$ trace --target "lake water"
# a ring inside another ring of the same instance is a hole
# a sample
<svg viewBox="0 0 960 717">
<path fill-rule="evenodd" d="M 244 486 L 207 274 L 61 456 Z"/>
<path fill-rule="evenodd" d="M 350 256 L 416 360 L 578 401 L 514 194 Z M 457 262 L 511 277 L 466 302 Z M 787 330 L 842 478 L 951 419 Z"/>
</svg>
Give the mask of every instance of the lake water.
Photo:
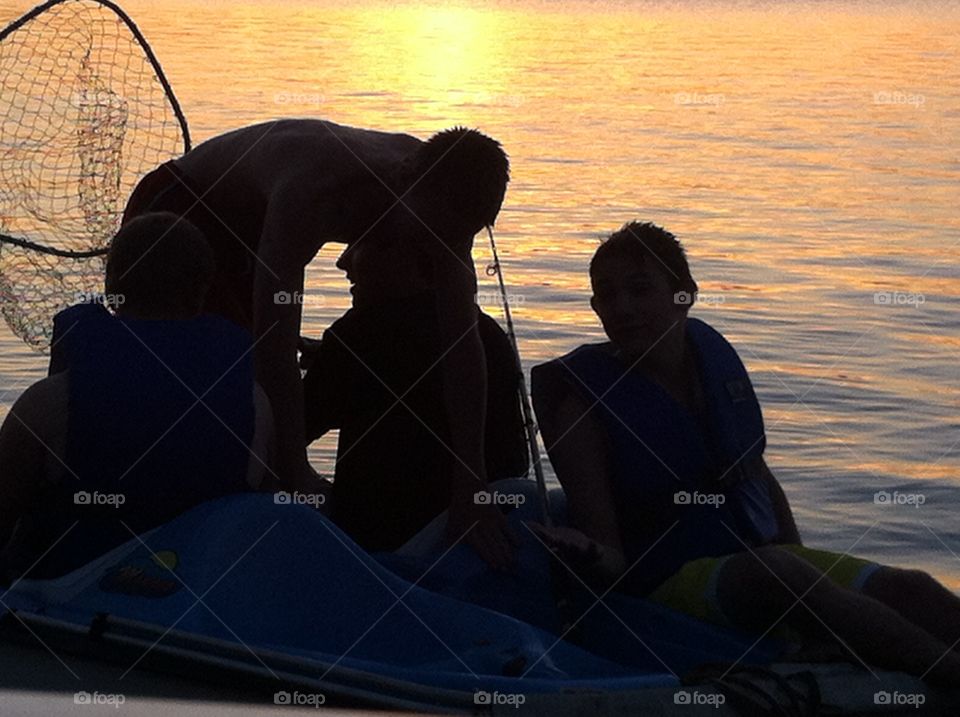
<svg viewBox="0 0 960 717">
<path fill-rule="evenodd" d="M 603 335 L 588 305 L 587 262 L 600 237 L 635 217 L 663 224 L 683 239 L 703 296 L 692 312 L 721 330 L 736 345 L 753 377 L 768 423 L 768 462 L 782 481 L 808 544 L 930 570 L 960 590 L 960 217 L 956 208 L 960 171 L 960 6 L 954 3 L 675 3 L 671 4 L 534 2 L 391 4 L 253 0 L 225 2 L 131 0 L 123 5 L 150 40 L 182 104 L 196 142 L 240 125 L 286 116 L 322 117 L 344 124 L 428 135 L 458 124 L 476 127 L 501 141 L 511 157 L 513 178 L 498 225 L 499 244 L 526 368 Z M 339 247 L 330 245 L 310 267 L 305 332 L 317 335 L 350 304 L 345 281 L 333 265 Z M 46 361 L 1 328 L 0 399 L 4 413 L 23 388 L 43 374 Z M 311 450 L 317 468 L 332 469 L 332 439 Z M 29 6 L 1 0 L 0 16 L 13 19 Z M 479 236 L 475 257 L 482 268 L 491 256 Z M 911 504 L 877 504 L 879 490 Z M 492 296 L 496 285 L 483 275 L 482 293 Z"/>
</svg>

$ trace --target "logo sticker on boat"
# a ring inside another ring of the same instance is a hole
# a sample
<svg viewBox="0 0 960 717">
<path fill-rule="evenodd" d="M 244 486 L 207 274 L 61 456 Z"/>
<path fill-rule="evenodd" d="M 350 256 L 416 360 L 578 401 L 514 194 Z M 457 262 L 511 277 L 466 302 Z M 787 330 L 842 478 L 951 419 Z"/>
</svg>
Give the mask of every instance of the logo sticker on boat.
<svg viewBox="0 0 960 717">
<path fill-rule="evenodd" d="M 99 588 L 105 592 L 148 598 L 162 598 L 170 596 L 180 590 L 183 586 L 173 572 L 179 564 L 178 555 L 172 551 L 160 551 L 152 555 L 120 564 L 110 569 L 99 581 Z"/>
</svg>

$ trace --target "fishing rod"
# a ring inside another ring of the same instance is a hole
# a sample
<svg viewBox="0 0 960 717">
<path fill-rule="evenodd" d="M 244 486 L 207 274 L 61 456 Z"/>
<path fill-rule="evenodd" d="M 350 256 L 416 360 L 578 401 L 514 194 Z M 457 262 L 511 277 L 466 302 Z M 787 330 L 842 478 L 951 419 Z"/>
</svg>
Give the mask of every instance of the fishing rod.
<svg viewBox="0 0 960 717">
<path fill-rule="evenodd" d="M 554 526 L 549 508 L 549 500 L 537 437 L 538 429 L 533 417 L 532 407 L 520 357 L 520 352 L 512 318 L 510 306 L 492 227 L 487 225 L 487 229 L 493 256 L 492 268 L 497 277 L 507 326 L 507 334 L 513 349 L 519 380 L 519 391 L 525 428 L 542 510 L 544 525 L 549 528 Z M 492 273 L 488 267 L 488 275 Z"/>
<path fill-rule="evenodd" d="M 493 233 L 491 225 L 486 226 L 493 255 L 492 272 L 488 269 L 487 274 L 495 273 L 497 277 L 506 321 L 508 338 L 512 346 L 519 378 L 519 391 L 525 427 L 537 486 L 544 527 L 552 528 L 553 524 L 539 446 L 537 440 L 537 425 L 533 417 L 533 413 L 522 365 L 508 297 Z M 575 586 L 572 581 L 565 565 L 561 566 L 557 561 L 551 561 L 551 571 L 555 603 L 561 620 L 560 634 L 576 643 L 582 638 L 581 629 L 578 625 L 579 618 L 576 614 Z"/>
</svg>

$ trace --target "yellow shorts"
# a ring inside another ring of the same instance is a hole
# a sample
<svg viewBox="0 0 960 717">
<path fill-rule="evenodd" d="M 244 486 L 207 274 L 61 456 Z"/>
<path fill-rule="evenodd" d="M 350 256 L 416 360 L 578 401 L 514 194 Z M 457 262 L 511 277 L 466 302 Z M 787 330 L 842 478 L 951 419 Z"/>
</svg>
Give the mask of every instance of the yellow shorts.
<svg viewBox="0 0 960 717">
<path fill-rule="evenodd" d="M 731 622 L 723 613 L 720 607 L 717 592 L 718 579 L 723 565 L 731 556 L 701 558 L 684 564 L 679 571 L 662 583 L 649 597 L 653 601 L 696 618 L 724 626 L 731 626 Z M 882 566 L 876 563 L 844 554 L 814 549 L 794 544 L 776 546 L 802 558 L 826 574 L 835 584 L 860 592 L 871 575 Z"/>
</svg>

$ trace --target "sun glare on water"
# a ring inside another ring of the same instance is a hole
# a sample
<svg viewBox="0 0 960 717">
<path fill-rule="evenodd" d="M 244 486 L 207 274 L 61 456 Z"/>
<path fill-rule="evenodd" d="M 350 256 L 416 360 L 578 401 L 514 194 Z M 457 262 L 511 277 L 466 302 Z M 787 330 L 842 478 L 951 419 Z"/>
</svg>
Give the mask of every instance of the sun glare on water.
<svg viewBox="0 0 960 717">
<path fill-rule="evenodd" d="M 359 50 L 365 55 L 357 67 L 375 76 L 370 77 L 370 86 L 388 87 L 409 102 L 434 115 L 438 113 L 455 114 L 454 107 L 465 104 L 484 104 L 490 101 L 491 93 L 483 88 L 493 85 L 502 86 L 508 83 L 499 60 L 504 53 L 504 34 L 501 27 L 503 16 L 473 8 L 428 7 L 402 7 L 369 14 L 374 27 L 373 37 L 382 36 L 390 39 L 387 43 L 365 42 Z"/>
</svg>

